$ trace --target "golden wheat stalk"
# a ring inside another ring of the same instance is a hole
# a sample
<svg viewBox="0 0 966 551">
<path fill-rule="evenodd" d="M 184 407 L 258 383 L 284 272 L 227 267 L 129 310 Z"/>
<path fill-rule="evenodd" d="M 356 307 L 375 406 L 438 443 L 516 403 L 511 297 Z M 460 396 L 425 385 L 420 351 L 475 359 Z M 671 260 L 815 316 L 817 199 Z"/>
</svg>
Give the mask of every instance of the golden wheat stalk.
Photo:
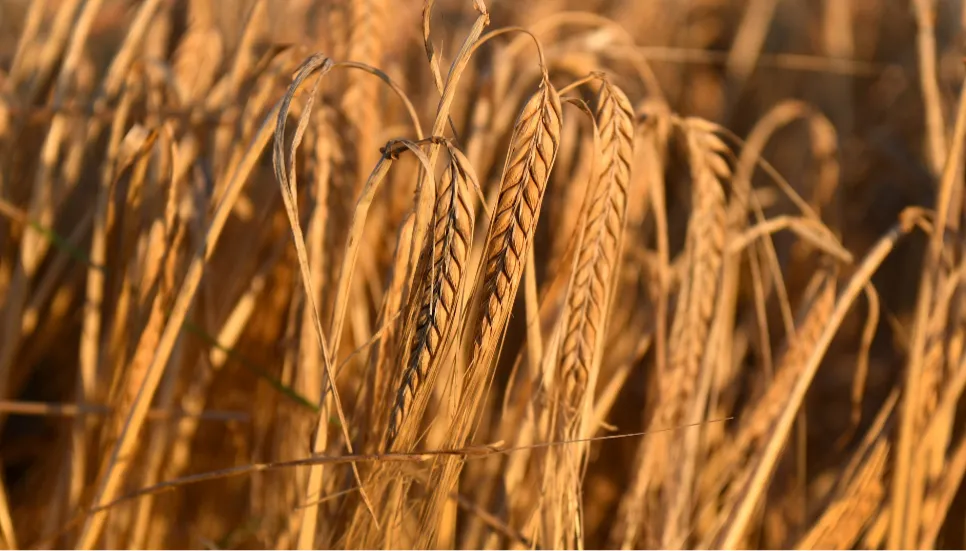
<svg viewBox="0 0 966 551">
<path fill-rule="evenodd" d="M 859 265 L 846 287 L 838 296 L 833 311 L 802 368 L 792 390 L 787 397 L 780 415 L 773 423 L 761 452 L 755 459 L 752 473 L 739 496 L 730 506 L 726 518 L 722 519 L 720 532 L 713 540 L 712 547 L 723 549 L 734 549 L 746 534 L 755 511 L 759 506 L 780 454 L 787 441 L 792 426 L 802 407 L 805 395 L 831 342 L 856 298 L 866 287 L 873 274 L 881 265 L 886 256 L 892 251 L 899 239 L 924 222 L 922 211 L 911 206 L 899 214 L 899 222 L 887 233 L 881 237 Z"/>
<path fill-rule="evenodd" d="M 726 490 L 721 503 L 728 503 L 737 498 L 753 469 L 753 458 L 762 446 L 775 420 L 780 416 L 802 367 L 813 350 L 834 309 L 837 289 L 835 270 L 828 270 L 816 274 L 806 292 L 806 301 L 801 305 L 795 330 L 779 360 L 774 380 L 770 383 L 763 395 L 747 408 L 738 423 L 738 427 L 734 438 L 721 446 L 706 462 L 707 468 L 701 474 L 698 494 L 705 504 L 698 513 L 703 525 L 705 521 L 713 524 L 710 519 L 720 517 L 721 511 L 715 509 L 719 504 L 718 500 L 722 490 Z"/>
<path fill-rule="evenodd" d="M 559 96 L 546 78 L 541 84 L 540 89 L 526 104 L 516 123 L 496 208 L 484 249 L 485 259 L 480 299 L 483 311 L 474 332 L 474 348 L 476 353 L 492 349 L 501 336 L 520 282 L 524 259 L 530 248 L 543 196 L 559 143 L 562 116 Z"/>
<path fill-rule="evenodd" d="M 601 138 L 601 176 L 594 193 L 586 223 L 584 240 L 579 249 L 574 284 L 568 301 L 569 314 L 567 330 L 563 341 L 562 372 L 566 386 L 572 386 L 571 406 L 576 408 L 582 399 L 589 373 L 599 359 L 622 240 L 627 210 L 628 189 L 633 151 L 633 110 L 625 94 L 617 87 L 606 81 L 602 84 L 596 116 Z"/>
<path fill-rule="evenodd" d="M 852 548 L 857 542 L 863 530 L 874 521 L 881 508 L 886 492 L 886 474 L 892 449 L 888 434 L 895 428 L 895 408 L 899 394 L 894 391 L 886 400 L 859 446 L 843 469 L 837 484 L 823 513 L 796 545 L 797 549 L 839 549 Z"/>
<path fill-rule="evenodd" d="M 731 178 L 731 171 L 725 159 L 730 150 L 716 135 L 703 129 L 700 124 L 686 126 L 685 132 L 693 181 L 692 199 L 693 207 L 688 229 L 688 273 L 683 285 L 681 309 L 675 316 L 670 335 L 669 372 L 661 402 L 667 397 L 671 399 L 668 408 L 658 412 L 662 428 L 702 420 L 706 390 L 699 390 L 697 383 L 708 378 L 701 371 L 712 368 L 704 361 L 709 344 L 713 314 L 717 301 L 727 223 L 726 202 L 722 182 Z M 671 446 L 671 457 L 679 465 L 669 472 L 670 478 L 665 481 L 666 516 L 662 537 L 662 545 L 681 546 L 691 531 L 692 488 L 698 453 L 698 428 L 680 433 L 680 437 Z"/>
<path fill-rule="evenodd" d="M 591 169 L 592 175 L 585 204 L 578 219 L 570 280 L 559 341 L 560 350 L 543 359 L 557 370 L 552 392 L 557 395 L 545 413 L 549 425 L 553 426 L 546 438 L 552 441 L 581 439 L 591 435 L 594 416 L 592 402 L 599 373 L 615 280 L 618 270 L 627 212 L 634 134 L 632 106 L 624 93 L 610 82 L 603 81 L 599 92 L 596 112 L 592 113 L 597 127 L 594 143 L 597 158 Z M 583 463 L 586 457 L 587 445 L 578 444 L 557 450 L 548 450 L 544 458 L 542 497 L 539 502 L 543 526 L 535 535 L 542 546 L 554 548 L 580 548 L 583 543 L 580 501 Z"/>
<path fill-rule="evenodd" d="M 473 331 L 472 355 L 462 386 L 459 404 L 446 439 L 447 447 L 455 449 L 465 444 L 492 374 L 493 361 L 498 352 L 521 279 L 525 259 L 530 249 L 546 187 L 558 148 L 562 122 L 560 97 L 545 74 L 538 90 L 525 104 L 515 124 L 503 173 L 497 205 L 491 220 L 483 252 L 478 298 L 481 310 Z M 447 456 L 434 464 L 430 486 L 436 489 L 423 510 L 419 547 L 432 547 L 436 539 L 438 524 L 449 490 L 455 482 L 461 467 L 461 459 Z"/>
<path fill-rule="evenodd" d="M 686 239 L 687 273 L 683 282 L 677 310 L 671 327 L 669 350 L 669 375 L 664 386 L 671 404 L 681 405 L 694 394 L 696 378 L 706 346 L 715 300 L 724 244 L 726 223 L 725 197 L 721 181 L 730 177 L 730 172 L 722 156 L 727 149 L 715 135 L 697 130 L 687 129 L 686 138 L 693 178 L 692 209 Z M 675 422 L 679 418 L 671 413 L 665 421 Z"/>
<path fill-rule="evenodd" d="M 794 336 L 779 363 L 775 379 L 768 388 L 767 392 L 758 403 L 758 407 L 752 409 L 748 420 L 739 431 L 736 450 L 740 457 L 744 456 L 759 440 L 765 436 L 774 420 L 780 415 L 787 397 L 804 363 L 811 353 L 834 309 L 837 289 L 835 272 L 818 274 L 817 285 L 813 298 L 804 310 Z"/>
<path fill-rule="evenodd" d="M 731 177 L 731 171 L 725 159 L 728 148 L 719 138 L 705 129 L 702 124 L 686 121 L 682 124 L 692 175 L 692 210 L 687 229 L 684 256 L 686 267 L 669 336 L 667 369 L 659 377 L 660 398 L 650 423 L 651 430 L 669 429 L 685 423 L 697 394 L 697 383 L 707 347 L 722 263 L 726 229 L 726 201 L 722 181 Z M 683 514 L 678 495 L 687 496 L 688 488 L 665 488 L 666 503 L 663 514 L 668 516 L 662 521 L 650 512 L 649 492 L 659 486 L 672 486 L 683 477 L 672 474 L 668 469 L 668 458 L 682 454 L 683 441 L 675 441 L 676 433 L 660 432 L 643 444 L 636 461 L 632 490 L 626 494 L 621 504 L 617 525 L 613 535 L 615 543 L 623 547 L 633 546 L 640 536 L 642 515 L 654 516 L 652 526 L 657 527 L 668 523 L 665 536 L 675 539 L 682 530 L 681 519 L 673 517 Z"/>
</svg>

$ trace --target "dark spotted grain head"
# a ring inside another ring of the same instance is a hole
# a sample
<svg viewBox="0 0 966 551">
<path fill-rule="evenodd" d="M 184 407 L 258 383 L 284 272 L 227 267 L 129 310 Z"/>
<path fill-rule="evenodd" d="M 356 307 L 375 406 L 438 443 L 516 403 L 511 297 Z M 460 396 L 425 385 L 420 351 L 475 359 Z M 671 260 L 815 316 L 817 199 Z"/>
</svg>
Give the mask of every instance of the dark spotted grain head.
<svg viewBox="0 0 966 551">
<path fill-rule="evenodd" d="M 410 417 L 417 424 L 422 408 L 416 405 L 418 393 L 431 385 L 447 343 L 454 335 L 460 315 L 460 308 L 474 224 L 470 183 L 473 178 L 468 167 L 455 154 L 437 187 L 432 226 L 433 230 L 427 238 L 419 259 L 410 316 L 411 320 L 404 345 L 408 348 L 399 356 L 407 358 L 391 413 L 386 446 L 391 448 L 399 436 L 405 420 Z"/>
</svg>

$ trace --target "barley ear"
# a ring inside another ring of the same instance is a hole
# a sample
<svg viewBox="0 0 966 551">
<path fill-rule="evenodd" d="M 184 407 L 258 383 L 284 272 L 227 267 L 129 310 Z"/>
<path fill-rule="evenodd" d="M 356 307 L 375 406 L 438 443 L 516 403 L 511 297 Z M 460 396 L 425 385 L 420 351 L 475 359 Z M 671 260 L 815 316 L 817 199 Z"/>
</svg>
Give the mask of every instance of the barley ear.
<svg viewBox="0 0 966 551">
<path fill-rule="evenodd" d="M 463 447 L 472 434 L 472 427 L 493 375 L 493 371 L 523 272 L 524 262 L 531 246 L 546 187 L 558 148 L 562 120 L 561 103 L 557 92 L 545 75 L 536 93 L 527 101 L 515 124 L 501 182 L 498 200 L 486 237 L 475 300 L 480 304 L 479 317 L 472 325 L 472 355 L 462 383 L 460 399 L 446 439 L 447 449 Z M 422 528 L 418 546 L 422 548 L 434 547 L 439 520 L 450 491 L 456 481 L 462 466 L 460 457 L 439 457 L 432 468 L 430 488 L 434 489 L 424 508 L 421 520 Z"/>
</svg>

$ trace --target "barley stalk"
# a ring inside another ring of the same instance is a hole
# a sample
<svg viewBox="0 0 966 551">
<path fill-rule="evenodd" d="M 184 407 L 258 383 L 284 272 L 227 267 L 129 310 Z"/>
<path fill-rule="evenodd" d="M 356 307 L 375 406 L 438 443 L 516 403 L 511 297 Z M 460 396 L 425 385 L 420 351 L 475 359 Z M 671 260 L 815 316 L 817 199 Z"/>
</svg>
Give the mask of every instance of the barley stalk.
<svg viewBox="0 0 966 551">
<path fill-rule="evenodd" d="M 585 237 L 579 248 L 574 286 L 569 298 L 569 317 L 566 335 L 563 342 L 562 375 L 572 390 L 568 392 L 571 407 L 578 407 L 587 388 L 588 375 L 598 362 L 605 332 L 614 279 L 620 252 L 627 210 L 628 189 L 633 148 L 633 114 L 629 100 L 620 89 L 605 81 L 601 88 L 598 108 L 596 114 L 599 128 L 602 154 L 600 179 L 594 192 L 585 228 Z"/>
<path fill-rule="evenodd" d="M 726 203 L 722 181 L 730 177 L 730 169 L 722 156 L 728 149 L 717 137 L 696 125 L 686 125 L 684 131 L 692 176 L 692 210 L 687 230 L 685 252 L 686 270 L 669 336 L 667 371 L 659 376 L 660 397 L 650 425 L 652 430 L 669 429 L 684 423 L 697 394 L 697 384 L 707 346 L 722 262 L 726 228 Z M 662 432 L 643 444 L 637 460 L 632 489 L 623 499 L 616 536 L 623 547 L 632 546 L 639 536 L 641 519 L 647 509 L 645 497 L 649 491 L 663 484 L 673 485 L 667 477 L 674 477 L 668 469 L 669 462 L 680 460 L 682 442 L 674 442 L 674 433 Z M 673 517 L 683 515 L 687 507 L 676 501 L 665 509 L 670 526 L 667 537 L 676 538 L 681 535 L 683 519 Z M 688 488 L 665 488 L 665 495 L 688 495 Z"/>
<path fill-rule="evenodd" d="M 454 449 L 463 446 L 471 434 L 471 427 L 493 372 L 493 362 L 500 347 L 522 274 L 524 261 L 531 245 L 545 190 L 558 149 L 562 118 L 560 99 L 546 75 L 537 92 L 526 102 L 515 124 L 504 170 L 498 199 L 486 238 L 477 295 L 480 306 L 479 317 L 473 325 L 472 355 L 462 385 L 460 401 L 446 440 L 447 448 Z M 421 519 L 421 533 L 418 544 L 420 548 L 433 547 L 443 507 L 461 469 L 461 460 L 452 456 L 435 461 L 431 475 L 431 485 L 435 490 L 424 508 Z"/>
<path fill-rule="evenodd" d="M 550 437 L 556 441 L 586 438 L 593 429 L 593 401 L 601 360 L 626 220 L 634 135 L 632 107 L 625 94 L 616 86 L 605 80 L 601 86 L 595 118 L 599 132 L 600 159 L 592 167 L 597 172 L 587 193 L 587 208 L 581 216 L 573 275 L 567 300 L 564 332 L 561 339 L 560 361 L 554 384 L 559 400 L 555 400 L 552 409 L 561 409 L 562 417 Z M 544 492 L 547 496 L 541 507 L 545 521 L 540 534 L 545 546 L 559 548 L 577 548 L 582 546 L 581 514 L 579 505 L 581 490 L 581 468 L 588 447 L 579 444 L 565 449 L 547 451 L 544 468 Z"/>
<path fill-rule="evenodd" d="M 460 313 L 466 270 L 473 231 L 474 219 L 469 181 L 475 178 L 468 173 L 469 165 L 461 163 L 455 153 L 436 190 L 433 231 L 427 237 L 416 272 L 417 289 L 413 294 L 416 301 L 415 321 L 411 338 L 405 343 L 408 348 L 408 356 L 389 421 L 387 448 L 392 448 L 400 433 L 403 421 L 411 416 L 410 428 L 415 429 L 426 402 L 414 408 L 417 396 L 426 383 L 432 385 L 441 360 L 445 355 L 446 341 L 453 336 Z M 408 446 L 412 442 L 406 441 L 403 445 Z"/>
<path fill-rule="evenodd" d="M 887 439 L 880 439 L 862 463 L 858 471 L 827 507 L 822 516 L 795 547 L 799 549 L 843 549 L 853 547 L 867 524 L 873 520 L 886 493 L 885 476 L 891 445 Z"/>
<path fill-rule="evenodd" d="M 708 469 L 702 476 L 705 488 L 699 492 L 707 501 L 698 515 L 716 516 L 720 511 L 712 511 L 719 492 L 726 484 L 731 484 L 722 503 L 732 502 L 741 491 L 753 470 L 753 460 L 774 422 L 781 414 L 804 364 L 811 353 L 834 309 L 836 296 L 836 283 L 834 273 L 819 273 L 815 278 L 810 300 L 803 305 L 795 332 L 779 361 L 774 379 L 765 392 L 739 421 L 735 439 L 720 449 L 707 461 Z"/>
</svg>

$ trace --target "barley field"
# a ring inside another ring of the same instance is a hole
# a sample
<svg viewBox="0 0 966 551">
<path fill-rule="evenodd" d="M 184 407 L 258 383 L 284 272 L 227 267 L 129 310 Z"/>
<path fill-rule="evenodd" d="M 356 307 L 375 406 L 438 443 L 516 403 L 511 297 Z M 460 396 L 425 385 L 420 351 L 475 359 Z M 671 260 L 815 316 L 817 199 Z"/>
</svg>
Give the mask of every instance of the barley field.
<svg viewBox="0 0 966 551">
<path fill-rule="evenodd" d="M 677 548 L 922 549 L 966 547 L 966 85 L 966 1 L 943 0 L 0 0 L 0 546 L 30 549 L 494 549 Z"/>
</svg>

